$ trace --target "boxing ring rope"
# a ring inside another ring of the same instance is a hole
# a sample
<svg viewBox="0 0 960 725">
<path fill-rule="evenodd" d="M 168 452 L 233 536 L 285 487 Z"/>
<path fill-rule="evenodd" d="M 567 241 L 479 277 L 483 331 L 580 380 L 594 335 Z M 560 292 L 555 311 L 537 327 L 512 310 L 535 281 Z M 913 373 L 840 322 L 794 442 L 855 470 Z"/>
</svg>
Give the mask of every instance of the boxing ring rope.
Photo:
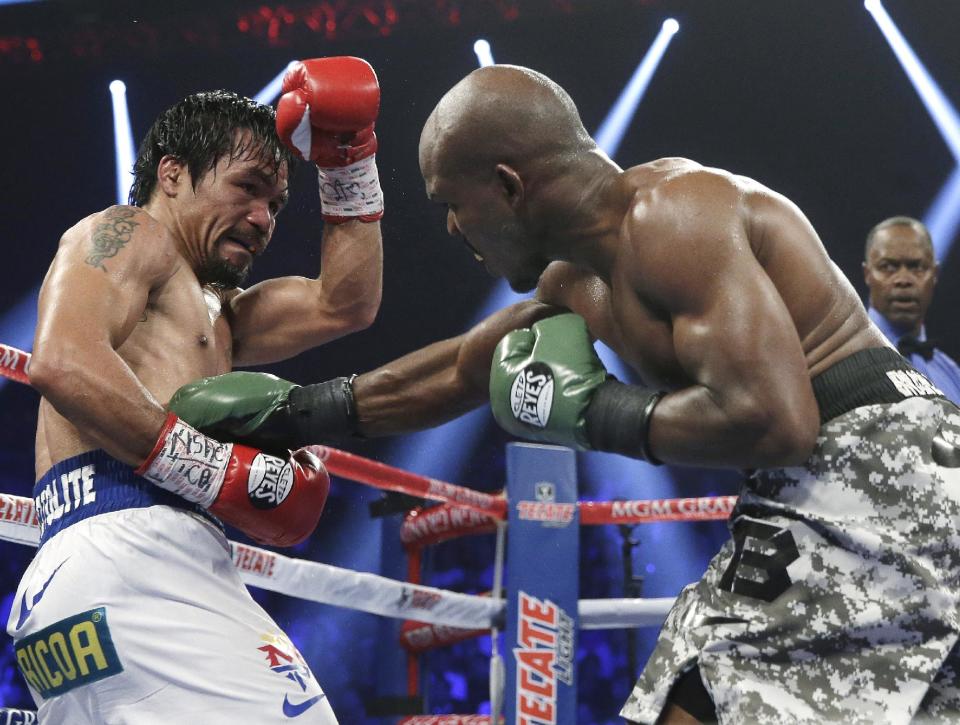
<svg viewBox="0 0 960 725">
<path fill-rule="evenodd" d="M 487 715 L 422 715 L 420 716 L 412 716 L 401 719 L 397 725 L 490 725 L 492 721 L 491 717 Z"/>
<path fill-rule="evenodd" d="M 16 348 L 0 343 L 0 375 L 15 381 L 26 385 L 30 385 L 26 370 L 30 359 L 30 353 L 25 352 Z"/>
<path fill-rule="evenodd" d="M 301 559 L 296 559 L 246 544 L 231 542 L 234 564 L 246 584 L 301 599 L 401 619 L 414 619 L 423 623 L 457 628 L 489 630 L 503 615 L 505 603 L 501 598 L 463 594 Z M 673 599 L 616 599 L 582 600 L 579 609 L 582 617 L 581 628 L 596 629 L 630 626 L 647 626 L 661 623 Z M 39 543 L 39 530 L 33 500 L 0 492 L 0 540 L 35 546 Z M 628 611 L 637 613 L 632 624 L 623 624 L 629 618 Z"/>
<path fill-rule="evenodd" d="M 581 525 L 637 524 L 677 521 L 684 522 L 726 520 L 732 512 L 737 500 L 736 496 L 703 497 L 639 500 L 581 501 L 577 503 Z M 495 532 L 498 516 L 486 515 L 475 507 L 446 503 L 426 509 L 416 509 L 406 516 L 401 528 L 401 542 L 408 551 L 413 551 L 420 547 L 445 541 L 465 535 Z M 552 504 L 543 503 L 538 506 L 547 507 Z"/>
</svg>

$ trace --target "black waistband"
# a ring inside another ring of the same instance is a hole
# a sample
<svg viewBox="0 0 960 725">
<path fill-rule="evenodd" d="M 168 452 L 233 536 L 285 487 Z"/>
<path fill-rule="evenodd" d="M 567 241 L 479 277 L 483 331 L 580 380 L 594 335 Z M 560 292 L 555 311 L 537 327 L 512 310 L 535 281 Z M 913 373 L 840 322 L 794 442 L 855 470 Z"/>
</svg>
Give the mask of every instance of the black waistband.
<svg viewBox="0 0 960 725">
<path fill-rule="evenodd" d="M 895 403 L 910 397 L 940 398 L 945 396 L 929 379 L 915 369 L 901 355 L 891 348 L 872 348 L 859 351 L 838 362 L 812 380 L 813 389 L 820 411 L 821 424 L 858 407 L 876 404 Z"/>
</svg>

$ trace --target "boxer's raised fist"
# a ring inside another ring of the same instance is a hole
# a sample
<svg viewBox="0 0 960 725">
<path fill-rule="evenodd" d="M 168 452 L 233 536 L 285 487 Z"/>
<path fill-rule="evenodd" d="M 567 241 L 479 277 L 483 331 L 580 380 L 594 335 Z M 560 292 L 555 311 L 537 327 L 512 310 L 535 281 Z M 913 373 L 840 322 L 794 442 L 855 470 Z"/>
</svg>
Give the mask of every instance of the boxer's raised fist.
<svg viewBox="0 0 960 725">
<path fill-rule="evenodd" d="M 276 125 L 280 139 L 300 157 L 313 161 L 322 167 L 339 167 L 346 166 L 374 154 L 377 146 L 374 125 L 379 109 L 380 91 L 376 76 L 370 64 L 360 58 L 346 56 L 305 60 L 293 64 L 284 77 L 281 96 L 278 104 Z"/>
<path fill-rule="evenodd" d="M 379 220 L 383 214 L 383 204 L 374 155 L 378 147 L 374 124 L 379 110 L 380 92 L 375 72 L 367 62 L 360 58 L 345 56 L 305 60 L 293 64 L 285 75 L 275 123 L 279 137 L 297 156 L 315 162 L 319 169 L 320 192 L 324 219 L 329 222 L 338 223 L 356 219 L 369 222 Z"/>
</svg>

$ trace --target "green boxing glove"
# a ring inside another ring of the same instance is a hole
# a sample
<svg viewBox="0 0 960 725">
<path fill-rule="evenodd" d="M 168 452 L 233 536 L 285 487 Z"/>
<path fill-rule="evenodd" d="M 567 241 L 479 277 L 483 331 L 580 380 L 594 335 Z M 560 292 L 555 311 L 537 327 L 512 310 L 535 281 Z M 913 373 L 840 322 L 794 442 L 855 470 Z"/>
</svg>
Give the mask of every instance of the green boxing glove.
<svg viewBox="0 0 960 725">
<path fill-rule="evenodd" d="M 215 438 L 251 445 L 271 452 L 302 447 L 356 434 L 356 412 L 352 392 L 352 379 L 340 378 L 314 385 L 300 386 L 270 374 L 240 371 L 206 378 L 186 384 L 173 395 L 168 406 L 169 410 L 200 431 Z"/>
<path fill-rule="evenodd" d="M 519 437 L 585 449 L 590 448 L 584 414 L 593 394 L 609 377 L 595 352 L 584 319 L 574 314 L 563 314 L 537 322 L 530 328 L 516 330 L 507 334 L 496 347 L 490 378 L 490 397 L 494 416 L 502 428 Z"/>
<path fill-rule="evenodd" d="M 490 378 L 490 396 L 493 413 L 499 425 L 512 434 L 527 439 L 570 446 L 578 449 L 611 451 L 659 463 L 649 449 L 647 438 L 652 410 L 665 393 L 641 387 L 619 383 L 608 374 L 595 351 L 584 319 L 575 314 L 569 313 L 541 320 L 528 329 L 515 330 L 504 337 L 495 349 Z"/>
</svg>

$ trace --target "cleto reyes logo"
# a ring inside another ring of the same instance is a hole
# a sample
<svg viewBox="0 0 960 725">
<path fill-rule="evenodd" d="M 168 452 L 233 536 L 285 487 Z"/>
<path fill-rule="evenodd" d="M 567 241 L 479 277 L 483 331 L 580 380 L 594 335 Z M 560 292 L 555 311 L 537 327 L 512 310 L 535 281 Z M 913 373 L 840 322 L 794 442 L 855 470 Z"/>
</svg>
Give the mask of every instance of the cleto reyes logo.
<svg viewBox="0 0 960 725">
<path fill-rule="evenodd" d="M 293 471 L 289 462 L 279 458 L 259 453 L 251 464 L 248 479 L 248 498 L 254 507 L 260 509 L 270 509 L 278 506 L 288 497 L 293 485 Z"/>
<path fill-rule="evenodd" d="M 536 362 L 529 365 L 515 378 L 511 388 L 511 409 L 515 418 L 524 423 L 544 429 L 548 423 L 552 406 L 554 385 L 553 373 L 549 366 L 543 363 Z"/>
</svg>

